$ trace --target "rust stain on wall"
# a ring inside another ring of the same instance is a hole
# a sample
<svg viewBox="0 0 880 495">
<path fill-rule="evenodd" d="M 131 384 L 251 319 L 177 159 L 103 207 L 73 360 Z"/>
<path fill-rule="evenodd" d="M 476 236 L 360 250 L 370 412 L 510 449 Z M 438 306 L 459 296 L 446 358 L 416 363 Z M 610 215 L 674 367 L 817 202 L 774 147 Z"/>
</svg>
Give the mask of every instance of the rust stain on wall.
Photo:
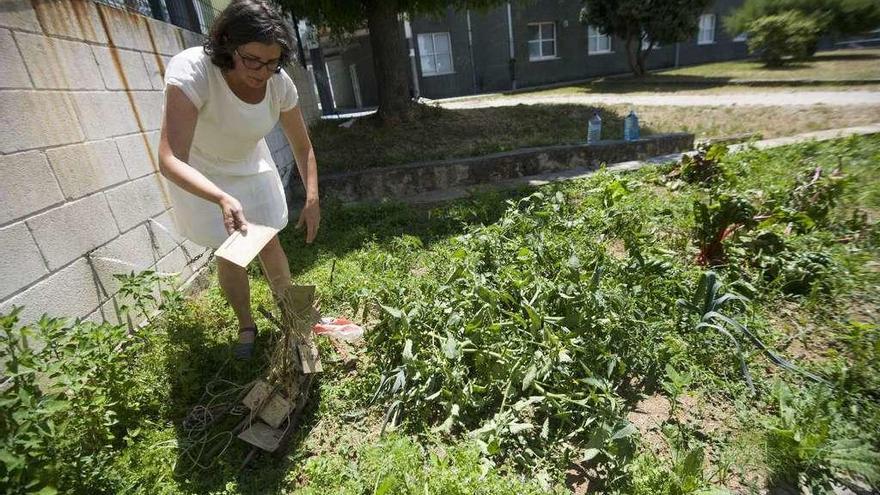
<svg viewBox="0 0 880 495">
<path fill-rule="evenodd" d="M 97 40 L 97 33 L 89 18 L 88 5 L 82 0 L 30 0 L 35 12 L 42 31 L 47 34 L 51 32 L 76 32 L 71 22 L 75 22 L 79 32 L 85 40 Z"/>
<path fill-rule="evenodd" d="M 146 130 L 143 124 L 141 116 L 136 107 L 128 80 L 120 60 L 117 46 L 109 28 L 108 19 L 108 14 L 105 10 L 104 6 L 98 4 L 98 14 L 104 30 L 107 36 L 109 49 L 116 71 L 119 76 L 130 104 L 139 128 L 142 134 Z"/>
<path fill-rule="evenodd" d="M 146 18 L 143 18 L 148 35 L 153 55 L 159 68 L 159 72 L 164 84 L 165 66 L 156 44 L 155 37 L 151 24 Z M 159 165 L 156 160 L 158 150 L 153 150 L 145 137 L 145 144 L 150 155 L 150 159 L 153 166 L 154 170 L 159 171 Z M 172 205 L 165 181 L 159 179 L 159 185 L 166 203 L 169 207 Z M 149 229 L 151 235 L 153 235 L 152 228 Z M 164 114 L 163 116 L 163 125 L 164 123 Z"/>
<path fill-rule="evenodd" d="M 38 23 L 40 26 L 43 33 L 47 33 L 46 24 L 46 20 L 44 15 L 42 11 L 39 7 L 40 3 L 38 0 L 31 0 L 31 5 L 35 12 L 37 19 Z"/>
<path fill-rule="evenodd" d="M 112 15 L 116 17 L 116 22 L 125 22 L 129 23 L 136 22 L 135 15 L 119 11 L 102 5 L 98 5 L 98 14 L 103 27 L 108 39 L 109 48 L 114 65 L 122 83 L 126 95 L 140 131 L 140 135 L 143 141 L 154 171 L 158 172 L 159 168 L 156 155 L 152 147 L 146 134 L 146 130 L 132 94 L 130 86 L 120 60 L 118 50 L 109 28 L 108 17 Z M 159 179 L 160 189 L 162 192 L 165 203 L 168 207 L 172 204 L 168 193 L 163 182 Z M 152 42 L 152 32 L 150 37 Z"/>
<path fill-rule="evenodd" d="M 155 40 L 155 36 L 150 23 L 146 18 L 142 18 L 143 22 L 144 22 L 152 49 L 152 53 L 155 58 L 157 65 L 159 69 L 160 76 L 164 79 L 165 70 L 164 63 L 157 47 Z"/>
</svg>

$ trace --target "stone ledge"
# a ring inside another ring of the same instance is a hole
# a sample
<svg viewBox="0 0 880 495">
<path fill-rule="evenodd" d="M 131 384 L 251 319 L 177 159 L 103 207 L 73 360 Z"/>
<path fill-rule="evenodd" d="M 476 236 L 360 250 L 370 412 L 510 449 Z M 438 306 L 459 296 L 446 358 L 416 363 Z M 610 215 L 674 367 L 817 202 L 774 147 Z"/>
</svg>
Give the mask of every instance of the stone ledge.
<svg viewBox="0 0 880 495">
<path fill-rule="evenodd" d="M 682 151 L 689 150 L 693 147 L 694 135 L 686 133 L 652 135 L 635 141 L 604 141 L 594 144 L 573 144 L 521 149 L 515 151 L 468 158 L 460 158 L 322 175 L 319 186 L 322 196 L 338 198 L 345 202 L 380 200 L 384 198 L 403 198 L 425 193 L 458 187 L 478 185 L 576 168 L 598 168 L 604 163 L 611 163 L 640 159 Z M 289 196 L 295 204 L 304 198 L 304 193 L 299 179 L 292 179 L 290 184 L 291 192 Z"/>
<path fill-rule="evenodd" d="M 505 180 L 491 184 L 469 187 L 460 187 L 418 195 L 400 199 L 404 203 L 424 205 L 431 204 L 438 204 L 452 200 L 470 197 L 480 192 L 506 190 L 520 188 L 541 186 L 552 182 L 583 179 L 589 177 L 597 171 L 593 168 L 576 168 L 563 171 Z M 750 140 L 745 143 L 733 144 L 729 146 L 730 152 L 734 153 L 752 148 L 765 149 L 811 141 L 822 141 L 856 135 L 880 135 L 880 123 L 870 125 L 836 129 L 806 133 L 788 137 L 758 141 Z M 637 170 L 645 166 L 656 165 L 680 161 L 684 155 L 693 155 L 696 151 L 690 150 L 651 157 L 646 160 L 635 160 L 607 164 L 607 171 L 614 173 L 619 173 Z"/>
</svg>

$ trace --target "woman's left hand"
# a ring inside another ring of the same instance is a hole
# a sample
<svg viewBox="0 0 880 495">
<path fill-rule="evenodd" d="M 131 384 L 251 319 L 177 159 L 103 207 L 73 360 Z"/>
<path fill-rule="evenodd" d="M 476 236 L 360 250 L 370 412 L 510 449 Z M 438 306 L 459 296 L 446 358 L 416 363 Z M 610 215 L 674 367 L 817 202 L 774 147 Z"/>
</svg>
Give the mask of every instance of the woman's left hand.
<svg viewBox="0 0 880 495">
<path fill-rule="evenodd" d="M 306 227 L 306 243 L 308 244 L 312 243 L 316 236 L 319 227 L 320 219 L 320 208 L 318 199 L 307 199 L 300 215 L 296 228 L 300 228 L 304 223 Z"/>
</svg>

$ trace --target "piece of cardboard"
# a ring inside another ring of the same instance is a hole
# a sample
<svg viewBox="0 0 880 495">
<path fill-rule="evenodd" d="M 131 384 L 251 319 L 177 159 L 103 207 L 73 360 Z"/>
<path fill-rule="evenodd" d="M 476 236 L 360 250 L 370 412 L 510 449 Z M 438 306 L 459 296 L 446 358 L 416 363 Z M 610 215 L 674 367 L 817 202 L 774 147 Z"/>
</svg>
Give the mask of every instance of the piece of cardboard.
<svg viewBox="0 0 880 495">
<path fill-rule="evenodd" d="M 258 410 L 267 400 L 273 390 L 271 385 L 264 381 L 262 380 L 256 382 L 249 392 L 241 402 L 252 411 Z"/>
<path fill-rule="evenodd" d="M 258 421 L 253 423 L 250 427 L 241 432 L 238 436 L 238 438 L 265 451 L 272 452 L 277 450 L 284 435 L 284 431 L 273 428 L 266 424 Z"/>
<path fill-rule="evenodd" d="M 239 266 L 246 267 L 259 253 L 272 238 L 277 234 L 278 230 L 274 228 L 257 224 L 248 223 L 247 228 L 247 234 L 237 230 L 227 238 L 216 251 L 215 255 Z"/>
<path fill-rule="evenodd" d="M 295 406 L 276 392 L 269 399 L 260 411 L 258 417 L 264 421 L 273 428 L 278 428 L 288 416 Z"/>
<path fill-rule="evenodd" d="M 300 357 L 303 374 L 318 373 L 323 371 L 321 360 L 316 346 L 307 344 L 300 344 L 298 347 L 298 352 Z"/>
</svg>

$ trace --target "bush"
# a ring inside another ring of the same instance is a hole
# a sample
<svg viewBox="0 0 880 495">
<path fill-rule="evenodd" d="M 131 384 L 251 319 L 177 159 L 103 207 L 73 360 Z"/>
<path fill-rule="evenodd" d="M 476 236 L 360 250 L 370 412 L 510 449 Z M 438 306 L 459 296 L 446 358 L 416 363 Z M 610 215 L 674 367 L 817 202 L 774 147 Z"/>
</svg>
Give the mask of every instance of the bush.
<svg viewBox="0 0 880 495">
<path fill-rule="evenodd" d="M 759 18 L 749 24 L 748 33 L 748 46 L 750 53 L 759 55 L 764 64 L 769 67 L 775 67 L 782 66 L 788 59 L 801 60 L 810 56 L 814 51 L 820 32 L 819 24 L 815 19 L 796 11 L 789 11 L 776 15 L 772 15 Z"/>
<path fill-rule="evenodd" d="M 831 36 L 844 37 L 862 34 L 876 28 L 880 21 L 880 4 L 874 0 L 746 0 L 724 20 L 725 27 L 732 37 L 749 30 L 750 23 L 760 18 L 782 14 L 789 11 L 797 11 L 816 20 L 822 36 Z"/>
<path fill-rule="evenodd" d="M 65 493 L 99 493 L 109 491 L 107 468 L 124 433 L 124 424 L 128 415 L 124 398 L 132 379 L 126 365 L 137 350 L 137 343 L 119 348 L 127 333 L 125 327 L 44 317 L 32 326 L 18 326 L 19 307 L 0 317 L 0 346 L 6 358 L 3 375 L 9 380 L 0 394 L 0 458 L 3 462 L 0 472 L 0 487 L 4 493 L 54 493 L 59 490 Z"/>
</svg>

